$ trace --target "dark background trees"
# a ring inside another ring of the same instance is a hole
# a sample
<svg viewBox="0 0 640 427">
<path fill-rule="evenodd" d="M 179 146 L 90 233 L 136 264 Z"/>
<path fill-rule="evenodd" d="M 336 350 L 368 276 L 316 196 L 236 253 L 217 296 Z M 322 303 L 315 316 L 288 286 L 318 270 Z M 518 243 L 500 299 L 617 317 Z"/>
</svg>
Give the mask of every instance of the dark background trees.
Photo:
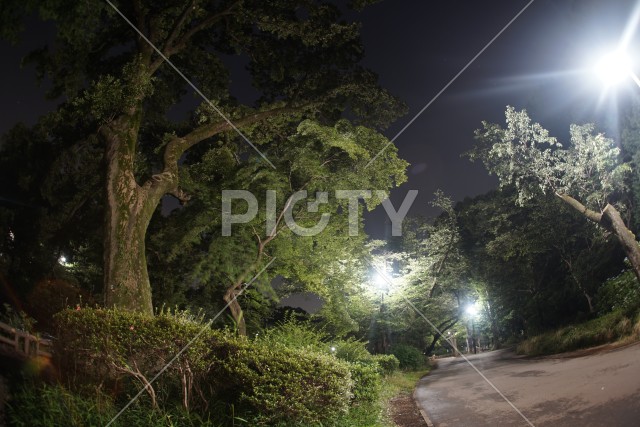
<svg viewBox="0 0 640 427">
<path fill-rule="evenodd" d="M 386 149 L 375 168 L 363 169 L 367 163 L 388 141 L 377 132 L 404 110 L 400 102 L 377 85 L 375 74 L 359 65 L 363 55 L 357 24 L 343 19 L 338 8 L 327 2 L 285 0 L 269 2 L 125 2 L 116 5 L 152 44 L 135 32 L 107 2 L 90 6 L 65 2 L 10 2 L 7 6 L 5 36 L 18 37 L 20 19 L 34 13 L 55 24 L 55 36 L 48 46 L 29 55 L 27 61 L 35 64 L 40 77 L 52 83 L 48 95 L 63 103 L 32 128 L 18 127 L 6 136 L 2 149 L 5 162 L 23 166 L 2 171 L 15 187 L 6 193 L 12 205 L 4 216 L 12 241 L 7 249 L 33 245 L 19 256 L 46 257 L 45 270 L 56 269 L 63 255 L 75 275 L 84 270 L 83 285 L 97 294 L 95 280 L 102 273 L 104 289 L 98 299 L 125 309 L 152 311 L 152 292 L 146 260 L 152 261 L 160 295 L 169 303 L 184 303 L 175 290 L 219 297 L 230 303 L 236 324 L 245 322 L 233 295 L 272 257 L 295 263 L 265 237 L 264 227 L 239 228 L 232 239 L 219 239 L 221 189 L 277 190 L 279 214 L 293 191 L 305 189 L 312 193 L 356 186 L 386 190 L 403 182 L 406 164 L 396 157 L 394 148 Z M 314 255 L 336 258 L 335 245 L 350 246 L 330 237 L 335 230 L 327 232 L 325 243 L 307 239 L 316 247 Z M 255 89 L 254 100 L 230 91 L 231 80 L 241 78 Z M 194 98 L 193 89 L 164 59 L 170 59 L 213 103 Z M 327 212 L 337 212 L 341 203 L 333 198 Z M 34 225 L 25 232 L 19 225 L 19 219 Z M 245 62 L 245 70 L 233 65 L 236 57 Z M 279 221 L 278 239 L 288 233 Z M 15 250 L 9 264 L 18 269 Z M 15 206 L 31 217 L 15 214 Z M 261 153 L 246 145 L 246 137 Z M 340 120 L 347 115 L 353 124 Z M 31 270 L 35 276 L 48 274 Z M 26 153 L 29 162 L 20 163 Z M 374 198 L 368 208 L 380 202 Z"/>
</svg>

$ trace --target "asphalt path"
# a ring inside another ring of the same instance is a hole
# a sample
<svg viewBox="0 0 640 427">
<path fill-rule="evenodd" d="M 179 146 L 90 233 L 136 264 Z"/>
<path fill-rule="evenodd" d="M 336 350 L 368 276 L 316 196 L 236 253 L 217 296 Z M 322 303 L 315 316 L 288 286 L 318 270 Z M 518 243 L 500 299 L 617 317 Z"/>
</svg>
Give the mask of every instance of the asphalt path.
<svg viewBox="0 0 640 427">
<path fill-rule="evenodd" d="M 516 356 L 511 350 L 502 350 L 467 356 L 470 362 L 535 426 L 602 426 L 609 427 L 640 426 L 640 343 L 625 347 L 579 357 L 567 357 L 531 359 Z M 436 427 L 524 426 L 531 425 L 464 360 L 459 357 L 439 359 L 437 368 L 419 381 L 414 397 Z"/>
</svg>

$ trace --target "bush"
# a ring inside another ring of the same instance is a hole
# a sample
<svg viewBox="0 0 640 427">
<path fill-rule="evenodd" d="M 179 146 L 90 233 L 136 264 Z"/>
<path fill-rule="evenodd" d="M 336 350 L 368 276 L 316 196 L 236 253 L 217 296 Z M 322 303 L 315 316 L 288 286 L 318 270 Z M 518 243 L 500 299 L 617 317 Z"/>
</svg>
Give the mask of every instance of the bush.
<svg viewBox="0 0 640 427">
<path fill-rule="evenodd" d="M 157 404 L 172 407 L 187 402 L 188 408 L 196 404 L 203 410 L 212 403 L 221 402 L 255 419 L 255 423 L 267 423 L 275 425 L 281 422 L 296 421 L 307 425 L 333 419 L 347 412 L 352 395 L 351 366 L 327 354 L 323 355 L 308 349 L 269 345 L 269 340 L 253 342 L 214 330 L 184 314 L 162 313 L 154 317 L 136 313 L 96 309 L 62 311 L 55 317 L 59 330 L 56 351 L 56 356 L 63 375 L 74 390 L 80 391 L 89 386 L 95 388 L 104 386 L 111 395 L 133 395 L 190 341 L 192 345 L 173 362 L 152 387 Z"/>
<path fill-rule="evenodd" d="M 17 427 L 91 426 L 105 425 L 114 418 L 118 411 L 107 396 L 97 395 L 92 398 L 73 394 L 60 385 L 53 386 L 28 384 L 19 389 L 14 395 L 7 411 L 7 420 L 10 425 Z M 129 408 L 112 424 L 114 427 L 143 425 L 148 426 L 169 426 L 214 427 L 211 421 L 200 418 L 198 415 L 176 408 L 170 411 L 160 410 L 154 410 L 148 407 L 134 404 Z"/>
<path fill-rule="evenodd" d="M 83 308 L 79 310 L 64 310 L 54 316 L 57 332 L 54 351 L 56 363 L 68 385 L 74 390 L 79 390 L 86 386 L 103 385 L 111 394 L 135 394 L 141 385 L 152 378 L 155 374 L 195 337 L 201 334 L 180 357 L 175 360 L 153 385 L 148 396 L 152 402 L 166 395 L 179 397 L 175 403 L 185 403 L 187 408 L 196 405 L 206 406 L 207 402 L 195 398 L 204 394 L 203 379 L 208 367 L 206 358 L 209 352 L 209 341 L 225 339 L 222 333 L 214 331 L 190 317 L 188 313 L 161 313 L 157 316 L 148 316 L 144 314 L 125 311 Z"/>
<path fill-rule="evenodd" d="M 377 364 L 367 364 L 360 362 L 350 363 L 349 367 L 353 383 L 353 390 L 354 404 L 359 404 L 365 402 L 373 402 L 378 399 L 382 385 L 381 383 L 379 370 Z"/>
<path fill-rule="evenodd" d="M 371 363 L 373 359 L 371 354 L 366 348 L 367 343 L 350 338 L 343 340 L 335 341 L 333 345 L 336 349 L 334 354 L 338 358 L 350 362 L 366 362 Z"/>
<path fill-rule="evenodd" d="M 348 363 L 344 364 L 348 369 L 353 382 L 352 394 L 353 398 L 352 405 L 359 405 L 365 402 L 371 402 L 377 399 L 381 386 L 381 375 L 392 372 L 399 365 L 397 359 L 393 356 L 373 357 L 366 348 L 367 343 L 351 338 L 340 340 L 332 340 L 330 345 L 328 336 L 305 323 L 294 318 L 290 318 L 265 332 L 255 340 L 271 348 L 304 350 L 310 352 L 320 354 L 329 355 Z M 331 353 L 331 347 L 335 347 L 335 351 Z M 385 365 L 382 366 L 379 360 Z"/>
<path fill-rule="evenodd" d="M 602 315 L 617 310 L 621 310 L 628 313 L 635 311 L 640 305 L 640 289 L 637 284 L 637 279 L 632 271 L 626 271 L 615 277 L 607 280 L 600 288 L 596 296 L 596 310 Z"/>
<path fill-rule="evenodd" d="M 299 320 L 291 316 L 259 335 L 256 341 L 266 346 L 274 346 L 292 349 L 305 349 L 324 354 L 329 354 L 331 346 L 327 342 L 328 336 L 323 332 L 312 327 L 307 323 Z"/>
<path fill-rule="evenodd" d="M 399 368 L 406 370 L 416 370 L 426 366 L 426 358 L 418 348 L 404 344 L 393 345 L 391 349 L 392 354 L 399 360 Z"/>
<path fill-rule="evenodd" d="M 560 353 L 605 344 L 636 333 L 633 322 L 622 310 L 618 310 L 581 324 L 568 326 L 555 331 L 532 337 L 520 343 L 516 349 L 517 353 L 534 356 Z"/>
<path fill-rule="evenodd" d="M 278 422 L 294 420 L 308 425 L 337 417 L 347 412 L 351 394 L 352 383 L 348 365 L 328 355 L 323 355 L 306 350 L 254 345 L 245 340 L 228 340 L 220 343 L 212 342 L 212 355 L 215 355 L 211 362 L 208 381 L 216 388 L 216 396 L 229 398 L 252 412 L 257 421 L 272 425 Z"/>
<path fill-rule="evenodd" d="M 373 356 L 374 360 L 379 365 L 381 374 L 386 375 L 390 375 L 399 369 L 400 363 L 397 357 L 392 354 L 388 355 L 382 354 L 378 354 Z"/>
</svg>

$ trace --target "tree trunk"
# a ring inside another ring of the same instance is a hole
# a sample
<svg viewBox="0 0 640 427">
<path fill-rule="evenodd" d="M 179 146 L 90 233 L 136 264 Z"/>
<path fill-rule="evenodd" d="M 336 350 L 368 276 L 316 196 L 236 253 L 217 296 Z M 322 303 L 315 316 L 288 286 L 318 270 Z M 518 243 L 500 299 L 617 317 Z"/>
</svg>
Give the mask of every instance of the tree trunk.
<svg viewBox="0 0 640 427">
<path fill-rule="evenodd" d="M 598 224 L 615 235 L 622 246 L 635 274 L 638 281 L 640 284 L 640 248 L 634 234 L 628 229 L 617 209 L 612 204 L 607 204 L 601 213 L 589 209 L 572 197 L 565 194 L 555 193 L 561 200 L 578 211 L 588 219 Z"/>
<path fill-rule="evenodd" d="M 603 211 L 603 222 L 606 221 L 605 226 L 609 228 L 616 236 L 623 248 L 632 267 L 638 281 L 640 282 L 640 248 L 633 233 L 627 228 L 620 214 L 614 206 L 608 204 Z"/>
<path fill-rule="evenodd" d="M 246 336 L 246 323 L 244 318 L 243 311 L 237 299 L 237 294 L 239 290 L 239 286 L 233 286 L 226 291 L 224 297 L 225 302 L 229 305 L 229 309 L 234 320 L 237 328 L 238 334 L 242 336 Z"/>
<path fill-rule="evenodd" d="M 111 128 L 103 131 L 106 142 L 105 160 L 107 165 L 106 190 L 106 202 L 104 253 L 104 296 L 105 306 L 153 314 L 151 291 L 147 268 L 145 249 L 145 236 L 150 219 L 159 201 L 159 197 L 150 197 L 149 186 L 141 187 L 136 182 L 133 171 L 137 125 L 128 117 L 113 124 Z"/>
<path fill-rule="evenodd" d="M 438 342 L 443 336 L 442 334 L 457 324 L 458 319 L 449 319 L 437 326 L 439 331 L 435 331 L 434 336 L 430 344 L 425 351 L 426 355 L 429 356 L 434 350 Z M 454 352 L 455 354 L 455 347 Z"/>
</svg>

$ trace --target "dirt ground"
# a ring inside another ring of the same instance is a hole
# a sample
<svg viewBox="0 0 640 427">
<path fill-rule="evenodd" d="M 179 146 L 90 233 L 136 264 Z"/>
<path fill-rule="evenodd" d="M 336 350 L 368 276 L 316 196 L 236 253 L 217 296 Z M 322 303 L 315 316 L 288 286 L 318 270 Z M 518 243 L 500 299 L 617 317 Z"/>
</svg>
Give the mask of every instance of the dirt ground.
<svg viewBox="0 0 640 427">
<path fill-rule="evenodd" d="M 403 394 L 390 400 L 390 407 L 391 417 L 397 426 L 402 427 L 427 427 L 426 423 L 422 417 L 411 394 Z"/>
</svg>

